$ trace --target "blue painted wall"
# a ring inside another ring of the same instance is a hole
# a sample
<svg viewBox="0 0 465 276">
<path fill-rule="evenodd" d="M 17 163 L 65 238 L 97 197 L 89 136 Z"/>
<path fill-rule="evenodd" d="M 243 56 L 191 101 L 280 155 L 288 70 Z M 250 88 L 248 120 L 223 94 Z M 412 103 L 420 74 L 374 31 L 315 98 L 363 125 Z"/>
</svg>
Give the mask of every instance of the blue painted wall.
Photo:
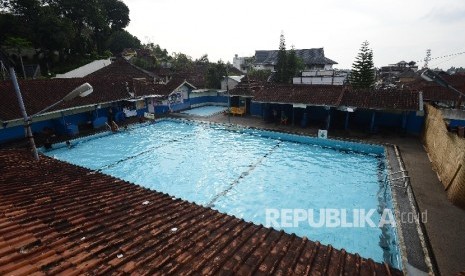
<svg viewBox="0 0 465 276">
<path fill-rule="evenodd" d="M 191 98 L 189 100 L 191 104 L 192 105 L 204 103 L 210 103 L 208 102 L 215 103 L 228 103 L 228 97 L 224 96 L 203 96 L 199 97 Z"/>
<path fill-rule="evenodd" d="M 250 111 L 252 116 L 259 116 L 263 117 L 263 105 L 262 103 L 252 102 L 251 103 Z"/>
</svg>

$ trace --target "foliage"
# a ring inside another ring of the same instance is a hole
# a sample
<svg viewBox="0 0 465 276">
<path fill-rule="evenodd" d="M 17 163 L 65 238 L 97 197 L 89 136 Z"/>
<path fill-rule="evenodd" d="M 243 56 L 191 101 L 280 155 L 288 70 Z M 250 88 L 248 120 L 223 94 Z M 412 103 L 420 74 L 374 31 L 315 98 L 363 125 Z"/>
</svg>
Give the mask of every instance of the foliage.
<svg viewBox="0 0 465 276">
<path fill-rule="evenodd" d="M 129 9 L 121 0 L 89 0 L 85 1 L 79 0 L 0 0 L 0 44 L 4 45 L 5 40 L 9 37 L 22 37 L 31 42 L 33 47 L 36 51 L 36 57 L 46 68 L 63 67 L 62 63 L 70 62 L 76 56 L 83 58 L 93 52 L 98 53 L 93 56 L 101 56 L 107 51 L 110 44 L 113 49 L 121 47 L 115 44 L 121 43 L 122 45 L 135 44 L 133 36 L 121 36 L 121 30 L 129 24 Z M 54 54 L 58 52 L 58 60 Z"/>
<path fill-rule="evenodd" d="M 195 60 L 195 63 L 198 65 L 208 65 L 209 63 L 208 54 L 205 54 L 203 55 L 198 59 Z"/>
<path fill-rule="evenodd" d="M 287 82 L 292 82 L 292 78 L 297 75 L 300 71 L 304 70 L 305 66 L 305 65 L 302 59 L 297 56 L 294 48 L 293 46 L 289 52 L 288 51 L 287 58 L 288 60 L 286 76 Z"/>
<path fill-rule="evenodd" d="M 461 67 L 456 68 L 456 67 L 453 66 L 449 68 L 449 70 L 448 68 L 446 72 L 450 74 L 461 73 L 461 72 L 465 72 L 465 68 Z"/>
<path fill-rule="evenodd" d="M 111 51 L 114 55 L 116 55 L 120 53 L 126 48 L 132 48 L 137 49 L 141 47 L 141 43 L 139 39 L 131 34 L 125 30 L 119 30 L 112 33 L 107 41 L 107 49 Z"/>
<path fill-rule="evenodd" d="M 221 88 L 221 82 L 224 77 L 227 76 L 227 68 L 224 62 L 220 60 L 216 63 L 210 63 L 207 70 L 206 77 L 206 86 L 209 88 L 214 88 L 218 89 Z"/>
<path fill-rule="evenodd" d="M 137 66 L 144 69 L 149 70 L 154 68 L 155 64 L 153 61 L 148 59 L 142 58 L 136 57 L 138 58 L 134 58 L 132 62 Z"/>
<path fill-rule="evenodd" d="M 173 53 L 172 58 L 172 65 L 174 70 L 179 71 L 187 71 L 191 69 L 193 65 L 193 62 L 191 57 L 186 55 L 182 53 Z"/>
<path fill-rule="evenodd" d="M 8 48 L 13 49 L 17 55 L 20 61 L 22 70 L 23 78 L 26 78 L 26 74 L 25 71 L 22 57 L 22 53 L 23 49 L 30 48 L 32 44 L 31 43 L 31 42 L 23 38 L 19 37 L 8 37 L 5 42 L 5 46 Z"/>
<path fill-rule="evenodd" d="M 360 51 L 356 58 L 355 62 L 353 64 L 351 75 L 349 80 L 353 87 L 358 88 L 368 88 L 373 86 L 375 81 L 375 70 L 373 60 L 373 51 L 369 47 L 369 42 L 365 40 L 362 44 Z"/>
<path fill-rule="evenodd" d="M 284 36 L 285 35 L 281 34 L 280 39 L 280 44 L 278 54 L 278 58 L 277 63 L 275 67 L 276 72 L 275 77 L 275 81 L 279 83 L 288 83 L 292 82 L 292 78 L 300 71 L 304 69 L 305 66 L 303 62 L 296 54 L 294 47 L 292 47 L 290 51 L 286 51 L 285 40 Z"/>
<path fill-rule="evenodd" d="M 252 80 L 263 81 L 263 82 L 268 80 L 268 79 L 272 73 L 271 70 L 259 70 L 252 68 L 247 71 L 248 78 Z"/>
<path fill-rule="evenodd" d="M 167 62 L 171 60 L 171 58 L 169 55 L 167 50 L 162 48 L 157 44 L 156 45 L 153 43 L 149 43 L 142 46 L 144 47 L 142 48 L 150 50 L 152 55 L 160 62 Z"/>
<path fill-rule="evenodd" d="M 282 33 L 280 36 L 280 41 L 278 55 L 277 63 L 275 67 L 276 74 L 275 75 L 275 81 L 279 83 L 285 83 L 288 81 L 287 78 L 288 71 L 287 68 L 287 62 L 288 64 L 287 56 L 284 33 L 283 35 Z"/>
</svg>

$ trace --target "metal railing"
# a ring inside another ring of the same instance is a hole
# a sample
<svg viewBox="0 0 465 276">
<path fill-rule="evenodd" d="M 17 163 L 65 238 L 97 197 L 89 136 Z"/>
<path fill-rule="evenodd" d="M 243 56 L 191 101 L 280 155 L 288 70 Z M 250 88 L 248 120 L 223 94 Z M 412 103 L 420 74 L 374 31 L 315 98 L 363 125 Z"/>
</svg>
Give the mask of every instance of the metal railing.
<svg viewBox="0 0 465 276">
<path fill-rule="evenodd" d="M 392 186 L 400 188 L 407 189 L 410 183 L 409 178 L 410 180 L 410 177 L 407 170 L 402 170 L 394 172 L 393 172 L 386 175 L 385 178 L 385 183 L 387 183 L 389 179 L 389 184 Z M 403 181 L 403 184 L 400 185 L 395 183 L 398 183 L 399 181 Z M 399 174 L 403 174 L 402 175 L 398 177 L 393 177 Z"/>
</svg>

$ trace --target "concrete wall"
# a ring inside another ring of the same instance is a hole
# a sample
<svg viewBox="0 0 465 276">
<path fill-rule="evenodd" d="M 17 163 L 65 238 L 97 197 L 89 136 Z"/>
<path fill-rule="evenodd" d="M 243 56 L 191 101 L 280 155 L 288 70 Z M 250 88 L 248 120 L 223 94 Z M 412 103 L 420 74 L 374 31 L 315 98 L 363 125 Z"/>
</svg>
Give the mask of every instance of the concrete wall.
<svg viewBox="0 0 465 276">
<path fill-rule="evenodd" d="M 424 134 L 424 143 L 432 163 L 434 169 L 437 173 L 445 189 L 447 189 L 447 195 L 452 202 L 465 209 L 465 139 L 458 137 L 456 133 L 448 132 L 441 111 L 429 105 L 426 106 L 427 115 Z"/>
</svg>

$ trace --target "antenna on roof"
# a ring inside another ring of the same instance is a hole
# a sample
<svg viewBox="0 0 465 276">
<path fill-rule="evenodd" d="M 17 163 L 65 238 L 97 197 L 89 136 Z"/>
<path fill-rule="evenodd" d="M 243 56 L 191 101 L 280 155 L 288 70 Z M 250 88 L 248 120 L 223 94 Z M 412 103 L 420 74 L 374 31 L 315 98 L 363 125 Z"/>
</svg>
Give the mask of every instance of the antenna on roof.
<svg viewBox="0 0 465 276">
<path fill-rule="evenodd" d="M 423 68 L 425 68 L 423 69 L 428 68 L 428 63 L 431 59 L 431 49 L 427 49 L 426 52 L 426 57 L 424 59 L 424 63 L 425 61 Z"/>
</svg>

